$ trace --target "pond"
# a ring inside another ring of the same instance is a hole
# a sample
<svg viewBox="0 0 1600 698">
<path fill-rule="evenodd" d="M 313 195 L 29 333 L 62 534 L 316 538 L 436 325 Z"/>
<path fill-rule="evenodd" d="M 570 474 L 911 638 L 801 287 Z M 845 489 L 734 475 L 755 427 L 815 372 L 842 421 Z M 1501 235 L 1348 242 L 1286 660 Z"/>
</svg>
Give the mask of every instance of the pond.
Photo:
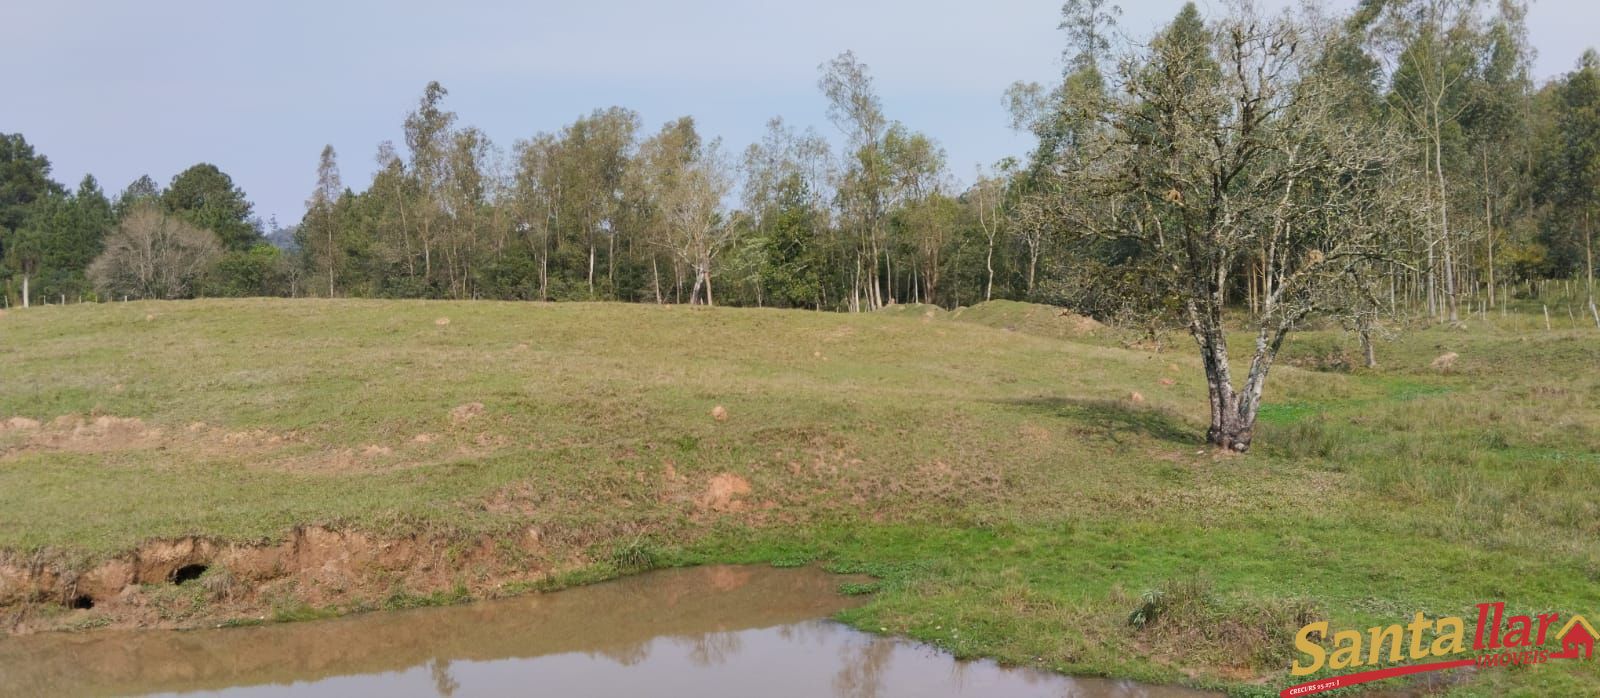
<svg viewBox="0 0 1600 698">
<path fill-rule="evenodd" d="M 1071 678 L 984 662 L 964 662 L 921 644 L 861 633 L 826 618 L 864 600 L 837 593 L 842 578 L 812 568 L 715 566 L 661 571 L 559 592 L 448 607 L 373 613 L 330 620 L 184 632 L 152 631 L 45 634 L 0 639 L 0 696 L 220 695 L 235 698 L 275 696 L 581 696 L 588 697 L 695 696 L 708 698 L 762 696 L 865 698 L 971 696 L 989 697 L 1188 698 L 1213 694 L 1119 681 Z"/>
</svg>

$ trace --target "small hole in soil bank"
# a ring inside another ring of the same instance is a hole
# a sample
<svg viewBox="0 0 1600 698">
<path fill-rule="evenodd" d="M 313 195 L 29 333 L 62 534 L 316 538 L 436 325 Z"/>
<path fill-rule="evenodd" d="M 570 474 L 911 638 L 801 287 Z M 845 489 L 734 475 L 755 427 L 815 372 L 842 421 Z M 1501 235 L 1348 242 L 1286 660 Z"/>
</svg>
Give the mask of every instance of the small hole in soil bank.
<svg viewBox="0 0 1600 698">
<path fill-rule="evenodd" d="M 208 566 L 201 564 L 191 564 L 180 567 L 174 571 L 172 580 L 174 584 L 181 584 L 185 582 L 198 579 L 207 571 Z"/>
<path fill-rule="evenodd" d="M 94 601 L 89 595 L 78 595 L 71 600 L 69 606 L 74 609 L 91 609 L 95 606 Z"/>
</svg>

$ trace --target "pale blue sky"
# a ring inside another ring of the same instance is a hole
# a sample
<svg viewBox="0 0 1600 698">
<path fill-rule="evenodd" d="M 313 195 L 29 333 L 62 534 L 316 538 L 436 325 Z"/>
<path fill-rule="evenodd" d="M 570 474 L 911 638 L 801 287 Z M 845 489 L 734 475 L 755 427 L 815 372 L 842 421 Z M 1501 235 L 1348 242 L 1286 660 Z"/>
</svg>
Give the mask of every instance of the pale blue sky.
<svg viewBox="0 0 1600 698">
<path fill-rule="evenodd" d="M 1051 81 L 1060 73 L 1059 0 L 813 0 L 778 3 L 725 0 L 542 2 L 349 2 L 278 0 L 261 2 L 171 1 L 6 0 L 0 7 L 0 62 L 7 76 L 0 98 L 0 132 L 21 132 L 53 162 L 55 178 L 71 186 L 91 171 L 112 194 L 144 172 L 163 182 L 193 162 L 214 161 L 246 189 L 263 219 L 275 214 L 283 224 L 299 221 L 322 145 L 334 144 L 348 185 L 365 188 L 378 142 L 400 139 L 400 123 L 428 80 L 440 80 L 451 92 L 446 105 L 508 150 L 514 140 L 555 129 L 597 106 L 621 105 L 640 111 L 647 130 L 686 113 L 736 152 L 758 137 L 775 114 L 838 139 L 815 85 L 818 64 L 849 48 L 870 66 L 889 116 L 935 137 L 947 149 L 952 172 L 969 181 L 975 166 L 1026 150 L 1028 140 L 1008 130 L 1000 94 L 1015 79 Z M 1537 1 L 1528 20 L 1540 79 L 1569 71 L 1600 25 L 1600 4 L 1590 0 Z M 1141 36 L 1176 13 L 1182 0 L 1123 2 L 1125 30 Z M 1288 0 L 1262 0 L 1266 7 L 1282 6 Z M 1222 3 L 1201 1 L 1204 11 Z"/>
</svg>

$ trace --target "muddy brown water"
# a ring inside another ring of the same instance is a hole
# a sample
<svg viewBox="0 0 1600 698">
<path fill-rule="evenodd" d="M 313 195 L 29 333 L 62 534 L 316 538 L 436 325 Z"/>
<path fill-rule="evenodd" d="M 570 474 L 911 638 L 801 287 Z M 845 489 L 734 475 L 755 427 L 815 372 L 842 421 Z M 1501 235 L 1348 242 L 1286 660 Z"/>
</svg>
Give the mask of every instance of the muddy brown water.
<svg viewBox="0 0 1600 698">
<path fill-rule="evenodd" d="M 972 696 L 976 697 L 1189 698 L 1213 695 L 1189 690 L 1094 679 L 1076 679 L 984 662 L 963 662 L 923 645 L 861 633 L 825 618 L 861 601 L 836 593 L 842 578 L 814 569 L 717 566 L 665 571 L 553 593 L 451 607 L 375 613 L 332 620 L 213 630 L 104 632 L 0 638 L 0 696 L 224 695 L 237 698 L 271 696 L 484 696 L 597 697 L 684 696 L 700 698 L 791 697 L 862 698 Z"/>
</svg>

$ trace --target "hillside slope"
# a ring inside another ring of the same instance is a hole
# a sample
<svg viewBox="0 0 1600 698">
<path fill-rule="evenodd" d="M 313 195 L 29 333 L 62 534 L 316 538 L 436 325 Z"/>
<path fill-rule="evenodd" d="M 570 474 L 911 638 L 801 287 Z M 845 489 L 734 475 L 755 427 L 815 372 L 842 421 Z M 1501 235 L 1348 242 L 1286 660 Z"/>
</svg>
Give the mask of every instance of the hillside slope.
<svg viewBox="0 0 1600 698">
<path fill-rule="evenodd" d="M 1199 448 L 1206 397 L 1196 363 L 1183 352 L 1145 353 L 1058 339 L 1068 334 L 1016 325 L 1063 320 L 1022 304 L 969 309 L 958 319 L 917 312 L 848 314 L 597 304 L 320 300 L 212 300 L 32 308 L 0 315 L 0 552 L 0 619 L 8 629 L 192 626 L 249 617 L 292 619 L 552 588 L 654 566 L 716 561 L 826 564 L 881 577 L 874 602 L 846 616 L 856 626 L 915 637 L 954 651 L 1054 669 L 1249 690 L 1285 683 L 1294 630 L 1310 616 L 1353 627 L 1424 613 L 1461 613 L 1490 598 L 1522 610 L 1599 608 L 1600 378 L 1600 348 L 1578 331 L 1530 334 L 1528 322 L 1468 335 L 1432 329 L 1384 346 L 1385 371 L 1337 374 L 1276 370 L 1256 452 L 1239 458 Z M 1579 695 L 1598 678 L 1591 662 L 1488 673 L 1452 690 L 1464 696 L 1531 690 Z M 1449 372 L 1427 368 L 1446 348 L 1462 357 Z M 1159 619 L 1130 627 L 1130 613 Z"/>
</svg>

